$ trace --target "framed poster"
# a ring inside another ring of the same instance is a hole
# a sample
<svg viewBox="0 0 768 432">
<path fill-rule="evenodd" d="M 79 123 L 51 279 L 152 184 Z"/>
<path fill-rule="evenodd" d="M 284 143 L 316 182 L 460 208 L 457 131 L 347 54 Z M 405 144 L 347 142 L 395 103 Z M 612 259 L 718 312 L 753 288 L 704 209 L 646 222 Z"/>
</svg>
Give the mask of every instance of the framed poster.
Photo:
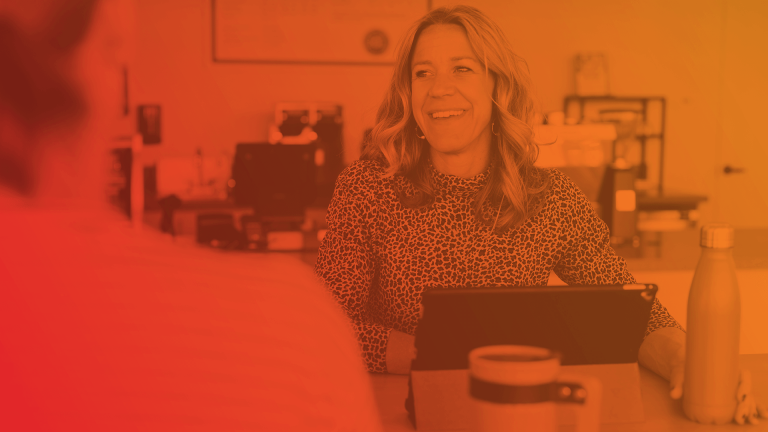
<svg viewBox="0 0 768 432">
<path fill-rule="evenodd" d="M 214 62 L 242 63 L 323 64 L 352 65 L 393 65 L 397 45 L 411 25 L 429 10 L 429 0 L 212 0 L 212 53 Z"/>
</svg>

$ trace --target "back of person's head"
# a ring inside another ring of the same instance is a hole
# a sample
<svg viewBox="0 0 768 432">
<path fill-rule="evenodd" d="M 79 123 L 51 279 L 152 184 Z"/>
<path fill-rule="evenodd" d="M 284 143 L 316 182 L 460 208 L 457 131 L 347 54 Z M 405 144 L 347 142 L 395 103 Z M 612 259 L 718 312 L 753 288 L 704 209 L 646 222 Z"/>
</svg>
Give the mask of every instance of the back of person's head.
<svg viewBox="0 0 768 432">
<path fill-rule="evenodd" d="M 105 119 L 112 114 L 111 107 L 119 103 L 117 64 L 108 64 L 117 47 L 107 41 L 117 39 L 116 26 L 108 21 L 114 18 L 117 0 L 102 2 L 94 0 L 43 0 L 37 1 L 7 0 L 0 7 L 0 126 L 0 185 L 24 195 L 55 194 L 66 197 L 92 193 L 88 189 L 95 190 L 102 153 L 106 154 L 107 126 Z"/>
<path fill-rule="evenodd" d="M 4 0 L 0 9 L 0 287 L 0 431 L 94 431 L 380 430 L 369 382 L 347 318 L 305 264 L 285 256 L 230 254 L 180 247 L 148 232 L 138 237 L 122 219 L 102 210 L 70 211 L 70 206 L 30 206 L 16 195 L 38 198 L 57 191 L 73 197 L 101 188 L 95 175 L 102 168 L 100 155 L 106 153 L 110 119 L 119 115 L 119 65 L 115 56 L 114 12 L 121 0 Z"/>
</svg>

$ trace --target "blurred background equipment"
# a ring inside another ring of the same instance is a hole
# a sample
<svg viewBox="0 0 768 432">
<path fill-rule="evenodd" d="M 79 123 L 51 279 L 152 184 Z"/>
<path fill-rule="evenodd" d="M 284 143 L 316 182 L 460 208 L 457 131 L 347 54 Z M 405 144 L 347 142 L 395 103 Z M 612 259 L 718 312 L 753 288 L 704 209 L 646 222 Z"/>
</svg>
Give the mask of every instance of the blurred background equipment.
<svg viewBox="0 0 768 432">
<path fill-rule="evenodd" d="M 637 197 L 634 188 L 635 176 L 633 170 L 614 166 L 607 167 L 600 190 L 599 201 L 602 211 L 602 218 L 610 230 L 611 240 L 611 246 L 621 255 L 627 257 L 639 257 L 640 245 L 640 239 L 637 233 Z"/>
<path fill-rule="evenodd" d="M 143 138 L 140 134 L 117 136 L 110 145 L 110 157 L 111 165 L 109 169 L 106 184 L 106 192 L 109 202 L 129 217 L 135 230 L 139 231 L 142 229 L 146 194 L 144 174 L 146 170 L 141 157 L 143 146 Z"/>
<path fill-rule="evenodd" d="M 209 245 L 213 247 L 227 249 L 236 249 L 242 246 L 243 241 L 241 232 L 237 230 L 234 224 L 234 216 L 230 213 L 210 213 L 206 214 L 199 214 L 197 217 L 197 242 L 203 244 Z"/>
<path fill-rule="evenodd" d="M 253 207 L 257 216 L 263 221 L 278 220 L 295 222 L 299 224 L 303 223 L 306 208 L 315 200 L 316 193 L 315 144 L 293 145 L 258 143 L 242 143 L 237 145 L 232 172 L 233 187 L 232 191 L 236 205 Z"/>
<path fill-rule="evenodd" d="M 162 211 L 162 216 L 160 224 L 160 228 L 161 232 L 169 233 L 171 236 L 175 237 L 176 233 L 174 222 L 174 212 L 181 206 L 182 202 L 176 195 L 170 195 L 159 200 L 158 199 L 158 204 Z"/>
<path fill-rule="evenodd" d="M 194 150 L 194 155 L 167 157 L 156 161 L 156 186 L 158 196 L 176 195 L 185 202 L 190 201 L 217 200 L 222 201 L 227 199 L 228 191 L 228 182 L 231 177 L 232 158 L 231 151 L 222 151 L 217 154 L 204 153 L 202 148 L 198 147 Z"/>
<path fill-rule="evenodd" d="M 666 99 L 662 97 L 627 97 L 570 95 L 564 99 L 564 116 L 573 122 L 581 124 L 614 124 L 616 134 L 610 150 L 611 157 L 606 160 L 607 167 L 602 183 L 599 202 L 602 217 L 611 231 L 612 245 L 618 253 L 627 257 L 640 257 L 642 247 L 658 256 L 661 249 L 661 232 L 685 230 L 696 226 L 699 204 L 707 200 L 707 196 L 664 193 L 664 155 L 666 112 Z M 633 206 L 628 205 L 631 190 Z"/>
<path fill-rule="evenodd" d="M 544 168 L 556 168 L 571 178 L 586 196 L 596 211 L 600 212 L 599 193 L 606 170 L 613 158 L 613 144 L 617 137 L 615 125 L 610 123 L 568 124 L 562 124 L 566 121 L 563 112 L 548 114 L 548 124 L 534 126 L 534 139 L 539 145 L 539 156 L 536 162 L 536 166 Z M 556 120 L 553 124 L 552 119 Z"/>
<path fill-rule="evenodd" d="M 118 208 L 120 212 L 129 217 L 131 214 L 130 189 L 132 161 L 133 160 L 131 148 L 121 147 L 111 149 L 110 153 L 111 161 L 107 185 L 107 194 L 110 204 Z"/>
<path fill-rule="evenodd" d="M 144 137 L 144 144 L 161 144 L 161 109 L 160 105 L 139 105 L 137 110 L 138 128 L 138 132 Z"/>
<path fill-rule="evenodd" d="M 618 162 L 622 165 L 626 162 L 635 173 L 635 189 L 649 195 L 661 195 L 663 191 L 663 181 L 666 101 L 665 97 L 629 97 L 572 95 L 565 98 L 564 109 L 566 117 L 575 119 L 579 124 L 612 122 L 616 127 L 617 137 L 613 147 L 613 158 L 610 163 Z"/>
<path fill-rule="evenodd" d="M 241 216 L 241 225 L 245 240 L 245 248 L 253 250 L 262 249 L 266 248 L 266 234 L 263 225 L 257 216 L 250 214 Z"/>
<path fill-rule="evenodd" d="M 316 178 L 316 200 L 313 205 L 320 207 L 327 207 L 332 196 L 336 179 L 344 167 L 343 160 L 343 123 L 342 106 L 334 103 L 302 102 L 298 103 L 278 103 L 275 110 L 275 123 L 270 126 L 269 137 L 269 142 L 273 144 L 298 145 L 313 145 L 315 149 L 314 157 Z"/>
</svg>

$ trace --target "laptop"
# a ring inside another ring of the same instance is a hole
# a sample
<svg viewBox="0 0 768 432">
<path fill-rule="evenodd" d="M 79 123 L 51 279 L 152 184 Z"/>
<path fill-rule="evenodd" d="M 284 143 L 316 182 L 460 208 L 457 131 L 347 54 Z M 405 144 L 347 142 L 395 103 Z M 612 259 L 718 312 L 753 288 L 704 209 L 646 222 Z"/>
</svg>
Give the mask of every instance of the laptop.
<svg viewBox="0 0 768 432">
<path fill-rule="evenodd" d="M 467 385 L 468 354 L 474 348 L 491 345 L 530 345 L 548 348 L 559 352 L 564 371 L 592 375 L 603 382 L 602 423 L 638 422 L 644 419 L 639 385 L 638 354 L 647 326 L 658 287 L 652 284 L 628 284 L 624 285 L 505 287 L 497 288 L 433 289 L 422 295 L 423 314 L 417 327 L 415 341 L 417 356 L 412 363 L 411 384 L 407 406 L 412 420 L 419 430 L 459 429 L 466 424 L 468 399 Z"/>
</svg>

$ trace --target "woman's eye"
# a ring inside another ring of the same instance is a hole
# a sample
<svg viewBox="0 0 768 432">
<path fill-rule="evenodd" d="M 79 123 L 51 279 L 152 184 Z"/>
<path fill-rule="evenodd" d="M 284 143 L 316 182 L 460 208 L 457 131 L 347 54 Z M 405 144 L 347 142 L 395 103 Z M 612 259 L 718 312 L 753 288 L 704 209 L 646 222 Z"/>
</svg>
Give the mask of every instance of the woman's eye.
<svg viewBox="0 0 768 432">
<path fill-rule="evenodd" d="M 428 75 L 428 71 L 424 70 L 419 70 L 414 73 L 415 78 L 416 77 L 419 78 L 424 77 Z"/>
<path fill-rule="evenodd" d="M 457 73 L 458 72 L 470 72 L 473 71 L 469 68 L 464 66 L 460 66 L 456 68 Z"/>
</svg>

